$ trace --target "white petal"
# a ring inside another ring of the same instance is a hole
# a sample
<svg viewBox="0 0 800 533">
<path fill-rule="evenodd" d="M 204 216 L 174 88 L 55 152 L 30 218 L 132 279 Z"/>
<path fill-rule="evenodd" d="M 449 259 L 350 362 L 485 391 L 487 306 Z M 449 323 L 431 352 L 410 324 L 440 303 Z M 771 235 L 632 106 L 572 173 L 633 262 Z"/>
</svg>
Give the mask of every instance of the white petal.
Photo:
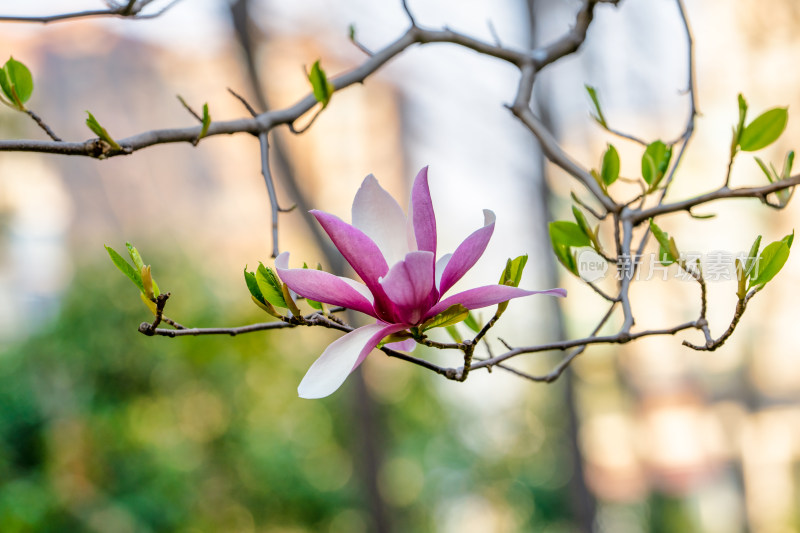
<svg viewBox="0 0 800 533">
<path fill-rule="evenodd" d="M 367 286 L 353 279 L 341 276 L 337 276 L 342 280 L 355 289 L 370 302 L 374 304 L 374 298 L 371 292 Z"/>
<path fill-rule="evenodd" d="M 397 201 L 386 191 L 380 186 L 376 178 L 370 174 L 363 182 L 355 197 L 352 209 L 352 222 L 354 226 L 363 232 L 375 242 L 390 266 L 401 260 L 409 252 L 406 234 L 406 217 Z"/>
<path fill-rule="evenodd" d="M 298 387 L 299 397 L 311 399 L 320 398 L 330 395 L 338 389 L 353 369 L 362 352 L 366 348 L 372 337 L 387 326 L 382 323 L 369 324 L 346 334 L 329 345 L 322 354 L 311 366 Z"/>
<path fill-rule="evenodd" d="M 452 255 L 453 254 L 449 253 L 443 256 L 436 262 L 435 267 L 435 285 L 437 289 L 440 287 L 440 283 L 443 272 Z"/>
<path fill-rule="evenodd" d="M 413 222 L 413 205 L 410 199 L 409 201 L 407 221 L 405 230 L 406 234 L 407 245 L 409 252 L 418 251 L 418 249 Z"/>
</svg>

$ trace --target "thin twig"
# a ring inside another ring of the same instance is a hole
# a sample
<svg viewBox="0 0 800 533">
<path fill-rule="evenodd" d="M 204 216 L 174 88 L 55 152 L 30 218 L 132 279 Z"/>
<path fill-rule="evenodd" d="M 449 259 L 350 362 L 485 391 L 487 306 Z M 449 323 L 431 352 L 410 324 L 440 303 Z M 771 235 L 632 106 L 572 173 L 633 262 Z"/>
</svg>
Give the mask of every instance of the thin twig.
<svg viewBox="0 0 800 533">
<path fill-rule="evenodd" d="M 184 108 L 197 120 L 202 123 L 203 121 L 202 117 L 184 100 L 182 96 L 176 95 L 177 98 Z"/>
<path fill-rule="evenodd" d="M 374 55 L 374 52 L 367 47 L 357 39 L 354 27 L 351 26 L 350 34 L 349 39 L 357 48 L 370 57 Z"/>
<path fill-rule="evenodd" d="M 320 107 L 312 116 L 308 123 L 303 127 L 299 129 L 295 129 L 294 122 L 287 124 L 291 132 L 296 135 L 299 135 L 307 131 L 321 114 L 324 109 L 323 107 Z"/>
<path fill-rule="evenodd" d="M 765 285 L 760 285 L 755 288 L 750 290 L 744 298 L 737 300 L 734 315 L 730 324 L 726 331 L 718 338 L 713 340 L 706 336 L 706 345 L 696 345 L 685 340 L 682 343 L 683 345 L 698 351 L 714 351 L 723 346 L 727 339 L 732 335 L 743 315 L 746 309 L 748 302 L 759 292 L 763 289 Z"/>
<path fill-rule="evenodd" d="M 624 139 L 629 140 L 642 146 L 646 146 L 649 144 L 644 140 L 631 134 L 625 133 L 607 126 L 603 127 L 607 132 Z"/>
<path fill-rule="evenodd" d="M 494 25 L 491 19 L 487 19 L 487 24 L 490 34 L 492 37 L 496 46 L 502 47 L 503 45 Z"/>
<path fill-rule="evenodd" d="M 40 128 L 44 130 L 49 137 L 54 141 L 58 142 L 62 142 L 63 140 L 53 132 L 53 131 L 36 113 L 29 109 L 24 110 L 37 124 Z"/>
<path fill-rule="evenodd" d="M 402 6 L 412 26 L 413 27 L 417 27 L 417 24 L 415 18 L 410 9 L 408 5 L 407 0 L 402 0 Z"/>
<path fill-rule="evenodd" d="M 239 94 L 229 87 L 227 89 L 229 93 L 239 100 L 250 114 L 253 118 L 258 117 L 259 114 L 257 112 L 252 106 L 243 96 Z"/>
</svg>

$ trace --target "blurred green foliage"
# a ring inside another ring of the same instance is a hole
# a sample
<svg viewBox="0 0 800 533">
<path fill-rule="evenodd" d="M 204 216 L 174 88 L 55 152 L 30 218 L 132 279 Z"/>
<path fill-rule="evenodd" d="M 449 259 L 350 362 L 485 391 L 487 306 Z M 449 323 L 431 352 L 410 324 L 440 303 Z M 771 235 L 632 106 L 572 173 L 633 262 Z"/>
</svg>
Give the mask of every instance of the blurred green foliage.
<svg viewBox="0 0 800 533">
<path fill-rule="evenodd" d="M 306 368 L 334 334 L 315 330 L 268 332 L 233 337 L 149 338 L 137 332 L 137 324 L 151 318 L 128 281 L 99 255 L 100 267 L 83 267 L 64 300 L 60 317 L 31 338 L 0 353 L 0 532 L 256 532 L 299 531 L 355 533 L 372 530 L 366 493 L 355 379 L 328 400 L 299 400 L 295 390 Z M 383 456 L 374 476 L 395 531 L 439 531 L 465 517 L 489 515 L 502 531 L 573 531 L 566 486 L 572 473 L 558 386 L 536 387 L 498 423 L 485 427 L 487 418 L 439 397 L 439 377 L 399 361 L 384 359 L 367 361 L 367 390 L 374 400 L 375 421 L 371 436 Z M 173 292 L 166 314 L 191 326 L 245 323 L 268 318 L 248 302 L 244 284 L 238 309 L 253 310 L 252 316 L 238 316 L 203 288 L 213 284 L 196 273 L 170 277 L 170 262 L 153 256 L 164 288 Z"/>
</svg>

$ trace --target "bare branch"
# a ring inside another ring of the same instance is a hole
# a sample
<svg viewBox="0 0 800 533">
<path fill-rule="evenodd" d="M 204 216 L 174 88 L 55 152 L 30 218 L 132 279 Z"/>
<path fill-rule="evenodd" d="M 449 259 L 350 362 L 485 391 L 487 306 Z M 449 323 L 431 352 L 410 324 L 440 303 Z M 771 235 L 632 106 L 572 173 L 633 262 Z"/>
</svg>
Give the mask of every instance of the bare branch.
<svg viewBox="0 0 800 533">
<path fill-rule="evenodd" d="M 788 178 L 759 187 L 745 187 L 732 189 L 724 186 L 714 191 L 689 199 L 668 204 L 659 205 L 652 208 L 631 213 L 630 219 L 633 224 L 638 225 L 650 219 L 664 214 L 690 210 L 691 208 L 721 199 L 742 198 L 756 198 L 766 203 L 769 194 L 795 186 L 800 184 L 800 174 Z"/>
<path fill-rule="evenodd" d="M 336 92 L 359 82 L 360 83 L 393 58 L 413 45 L 439 42 L 456 44 L 491 57 L 495 57 L 519 66 L 530 63 L 530 59 L 527 54 L 486 43 L 451 30 L 426 30 L 413 26 L 396 40 L 371 56 L 361 65 L 330 80 Z M 194 142 L 203 126 L 146 131 L 118 141 L 123 150 L 98 150 L 96 139 L 79 142 L 69 142 L 26 140 L 0 140 L 0 151 L 24 151 L 106 158 L 129 154 L 154 145 L 181 142 Z M 209 127 L 206 137 L 225 134 L 244 133 L 258 135 L 280 125 L 290 125 L 318 104 L 312 93 L 310 93 L 290 107 L 260 114 L 254 117 L 225 121 L 215 121 Z M 553 61 L 558 58 L 550 54 L 549 58 Z"/>
<path fill-rule="evenodd" d="M 84 18 L 103 17 L 117 17 L 137 20 L 150 19 L 158 17 L 178 3 L 181 0 L 174 0 L 162 8 L 152 13 L 142 14 L 141 10 L 152 2 L 148 0 L 141 1 L 137 4 L 136 0 L 131 0 L 127 3 L 101 10 L 88 10 L 43 16 L 8 16 L 0 15 L 0 22 L 35 23 L 40 23 L 44 24 Z"/>
<path fill-rule="evenodd" d="M 615 203 L 605 194 L 589 172 L 568 156 L 561 148 L 558 143 L 534 114 L 528 105 L 518 106 L 519 98 L 510 109 L 520 120 L 538 139 L 547 158 L 583 184 L 603 206 L 607 212 L 612 212 L 618 209 Z"/>
<path fill-rule="evenodd" d="M 679 332 L 688 329 L 698 329 L 697 321 L 691 321 L 669 328 L 648 330 L 632 333 L 621 331 L 617 334 L 605 336 L 594 336 L 578 339 L 556 342 L 534 346 L 520 347 L 497 356 L 474 364 L 471 368 L 476 369 L 494 365 L 498 363 L 523 354 L 557 350 L 565 350 L 576 347 L 582 347 L 595 344 L 624 344 L 639 338 L 651 336 L 674 335 Z"/>
</svg>

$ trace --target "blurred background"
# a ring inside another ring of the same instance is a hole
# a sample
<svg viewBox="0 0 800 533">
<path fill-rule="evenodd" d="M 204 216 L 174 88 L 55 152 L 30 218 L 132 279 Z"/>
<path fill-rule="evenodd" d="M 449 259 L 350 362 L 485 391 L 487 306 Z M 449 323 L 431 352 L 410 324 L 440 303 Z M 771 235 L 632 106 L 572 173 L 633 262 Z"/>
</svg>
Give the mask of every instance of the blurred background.
<svg viewBox="0 0 800 533">
<path fill-rule="evenodd" d="M 136 331 L 150 317 L 131 284 L 109 262 L 103 243 L 121 249 L 127 239 L 137 245 L 162 288 L 172 292 L 166 314 L 190 327 L 235 326 L 269 319 L 251 303 L 240 270 L 271 259 L 268 202 L 260 172 L 258 140 L 246 135 L 205 139 L 199 146 L 165 145 L 106 161 L 9 152 L 0 153 L 0 531 L 5 532 L 515 532 L 800 532 L 800 372 L 796 298 L 800 269 L 796 258 L 752 303 L 732 339 L 716 353 L 692 352 L 679 344 L 694 333 L 587 350 L 556 384 L 533 384 L 501 371 L 473 373 L 463 385 L 376 353 L 331 398 L 299 400 L 295 388 L 311 363 L 337 334 L 315 330 L 267 332 L 232 338 L 147 338 Z M 364 176 L 371 172 L 404 204 L 418 168 L 428 164 L 443 254 L 482 224 L 482 207 L 499 215 L 493 242 L 461 287 L 495 282 L 508 257 L 531 255 L 523 287 L 566 286 L 571 296 L 562 302 L 531 298 L 513 303 L 489 340 L 498 351 L 497 335 L 517 346 L 587 335 L 605 311 L 603 301 L 553 261 L 546 238 L 547 219 L 569 219 L 571 180 L 543 162 L 533 140 L 502 105 L 513 100 L 517 75 L 513 68 L 452 45 L 413 47 L 362 84 L 337 94 L 307 134 L 272 133 L 273 163 L 282 204 L 302 207 L 280 218 L 280 244 L 296 261 L 341 268 L 319 245 L 303 211 L 315 207 L 349 219 L 350 203 Z M 199 109 L 207 101 L 213 121 L 247 116 L 228 86 L 262 109 L 287 106 L 309 92 L 304 70 L 319 58 L 329 75 L 354 67 L 366 56 L 347 40 L 350 23 L 364 46 L 378 50 L 408 27 L 400 2 L 234 0 L 183 0 L 155 20 L 88 19 L 52 24 L 1 24 L 0 59 L 11 55 L 31 67 L 36 86 L 29 105 L 65 140 L 90 138 L 84 123 L 87 109 L 118 139 L 151 129 L 194 125 L 175 94 Z M 641 148 L 608 136 L 591 120 L 584 83 L 596 86 L 612 126 L 648 139 L 675 139 L 687 122 L 687 44 L 674 0 L 623 0 L 617 8 L 601 4 L 582 51 L 542 71 L 536 85 L 536 111 L 575 158 L 595 168 L 608 141 L 621 151 L 623 176 L 637 177 Z M 790 107 L 788 132 L 761 157 L 778 165 L 800 137 L 799 105 L 800 7 L 792 0 L 685 0 L 696 41 L 698 128 L 669 197 L 678 199 L 716 188 L 723 182 L 738 92 L 745 94 L 754 115 L 777 105 Z M 409 2 L 420 24 L 457 30 L 519 49 L 549 41 L 568 30 L 578 6 L 573 0 L 436 2 Z M 707 205 L 716 218 L 700 221 L 676 213 L 661 222 L 684 251 L 746 253 L 757 234 L 776 241 L 799 225 L 797 207 L 778 213 L 750 200 Z M 665 327 L 697 317 L 697 286 L 671 277 L 633 285 L 637 327 Z M 735 281 L 709 282 L 711 330 L 717 336 L 728 326 L 735 303 Z M 1 14 L 35 15 L 104 7 L 94 0 L 0 2 Z M 43 138 L 29 117 L 0 109 L 1 138 Z M 741 156 L 734 170 L 734 186 L 766 182 L 750 156 Z M 518 357 L 515 367 L 536 374 L 549 372 L 562 353 Z M 417 355 L 457 367 L 456 355 L 418 350 Z"/>
</svg>

